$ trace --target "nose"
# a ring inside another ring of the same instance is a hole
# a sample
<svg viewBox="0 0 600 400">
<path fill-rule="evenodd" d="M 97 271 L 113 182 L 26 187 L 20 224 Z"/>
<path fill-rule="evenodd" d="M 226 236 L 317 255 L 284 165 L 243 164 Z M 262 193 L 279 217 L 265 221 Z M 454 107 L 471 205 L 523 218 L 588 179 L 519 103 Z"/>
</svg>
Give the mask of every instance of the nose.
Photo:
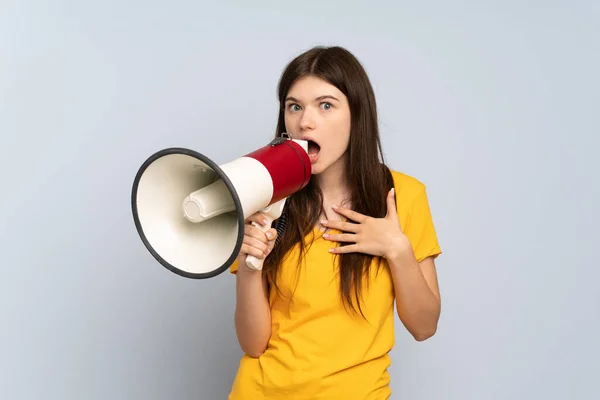
<svg viewBox="0 0 600 400">
<path fill-rule="evenodd" d="M 300 121 L 300 126 L 302 130 L 307 130 L 314 129 L 315 127 L 315 119 L 311 112 L 308 108 L 303 111 Z"/>
</svg>

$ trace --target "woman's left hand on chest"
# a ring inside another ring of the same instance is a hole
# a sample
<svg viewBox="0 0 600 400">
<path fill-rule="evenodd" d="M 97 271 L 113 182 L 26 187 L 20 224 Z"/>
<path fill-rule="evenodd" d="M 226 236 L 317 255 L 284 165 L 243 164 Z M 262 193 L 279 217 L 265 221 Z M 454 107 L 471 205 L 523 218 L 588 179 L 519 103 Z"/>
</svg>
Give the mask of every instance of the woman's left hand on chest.
<svg viewBox="0 0 600 400">
<path fill-rule="evenodd" d="M 327 233 L 322 236 L 326 239 L 333 242 L 348 243 L 344 246 L 335 246 L 329 251 L 336 254 L 359 252 L 388 258 L 396 256 L 399 252 L 411 251 L 411 244 L 402 230 L 396 208 L 393 188 L 387 195 L 387 215 L 382 218 L 373 218 L 344 207 L 333 207 L 334 211 L 347 219 L 347 221 L 339 221 L 325 220 L 321 221 L 322 225 L 328 228 L 344 232 L 342 233 Z"/>
</svg>

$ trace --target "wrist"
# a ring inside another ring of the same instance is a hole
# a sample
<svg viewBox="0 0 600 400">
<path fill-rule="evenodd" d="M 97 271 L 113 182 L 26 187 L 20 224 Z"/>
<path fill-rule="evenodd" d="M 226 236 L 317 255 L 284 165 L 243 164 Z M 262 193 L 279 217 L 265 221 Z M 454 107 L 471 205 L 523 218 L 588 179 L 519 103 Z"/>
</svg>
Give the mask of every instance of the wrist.
<svg viewBox="0 0 600 400">
<path fill-rule="evenodd" d="M 382 256 L 390 262 L 396 262 L 408 259 L 412 256 L 414 257 L 412 247 L 410 242 L 406 236 L 402 235 L 398 235 L 391 240 L 386 250 Z"/>
<path fill-rule="evenodd" d="M 239 260 L 238 271 L 238 273 L 240 273 L 245 276 L 259 276 L 263 275 L 261 270 L 256 270 L 249 267 L 245 261 L 246 260 Z"/>
</svg>

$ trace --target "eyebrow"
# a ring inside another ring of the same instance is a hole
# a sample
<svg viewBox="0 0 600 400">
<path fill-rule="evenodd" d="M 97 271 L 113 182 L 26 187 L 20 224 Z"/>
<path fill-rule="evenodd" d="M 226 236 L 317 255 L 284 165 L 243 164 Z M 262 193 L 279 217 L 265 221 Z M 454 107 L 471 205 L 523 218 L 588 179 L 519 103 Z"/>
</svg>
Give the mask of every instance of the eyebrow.
<svg viewBox="0 0 600 400">
<path fill-rule="evenodd" d="M 316 101 L 320 101 L 326 99 L 332 99 L 336 101 L 340 101 L 337 98 L 331 95 L 323 95 L 321 96 L 320 96 L 315 99 Z M 296 102 L 300 102 L 300 101 L 293 97 L 289 96 L 290 97 L 287 97 L 285 101 L 287 102 L 290 101 Z"/>
</svg>

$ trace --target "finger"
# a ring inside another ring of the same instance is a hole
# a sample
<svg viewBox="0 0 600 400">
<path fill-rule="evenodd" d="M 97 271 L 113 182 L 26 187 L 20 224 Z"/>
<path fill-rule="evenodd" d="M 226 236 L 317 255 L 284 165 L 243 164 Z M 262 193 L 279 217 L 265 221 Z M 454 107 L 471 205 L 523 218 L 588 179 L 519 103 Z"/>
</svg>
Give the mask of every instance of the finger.
<svg viewBox="0 0 600 400">
<path fill-rule="evenodd" d="M 255 247 L 247 245 L 248 244 L 243 244 L 241 248 L 240 253 L 244 255 L 251 255 L 259 259 L 262 259 L 266 257 L 265 252 L 260 250 Z"/>
<path fill-rule="evenodd" d="M 268 243 L 262 241 L 256 238 L 249 236 L 244 236 L 243 245 L 245 245 L 256 249 L 264 253 L 267 249 L 268 245 Z"/>
<path fill-rule="evenodd" d="M 257 247 L 265 249 L 268 243 L 269 239 L 266 234 L 266 233 L 262 231 L 258 228 L 253 226 L 247 225 L 245 231 L 243 242 L 251 245 Z"/>
<path fill-rule="evenodd" d="M 350 242 L 354 243 L 358 240 L 357 239 L 355 234 L 323 234 L 323 238 L 324 238 L 331 241 L 340 242 Z"/>
<path fill-rule="evenodd" d="M 346 217 L 350 220 L 360 223 L 364 222 L 368 217 L 362 214 L 347 208 L 333 205 L 332 208 L 335 212 L 342 215 Z"/>
<path fill-rule="evenodd" d="M 265 234 L 270 242 L 274 242 L 276 239 L 278 235 L 277 229 L 271 228 L 269 230 L 265 232 Z"/>
<path fill-rule="evenodd" d="M 340 221 L 322 220 L 321 223 L 325 227 L 338 230 L 345 232 L 357 233 L 360 229 L 360 225 L 358 224 L 344 221 Z"/>
<path fill-rule="evenodd" d="M 350 245 L 334 247 L 329 250 L 330 253 L 341 254 L 345 254 L 349 253 L 360 252 L 359 247 L 358 245 L 354 244 L 355 245 Z"/>
<path fill-rule="evenodd" d="M 269 255 L 272 251 L 275 245 L 275 243 L 274 241 L 270 241 L 267 246 L 267 250 L 265 252 L 266 255 Z"/>
<path fill-rule="evenodd" d="M 386 201 L 387 203 L 387 213 L 386 217 L 393 218 L 397 218 L 396 202 L 395 195 L 395 190 L 393 187 L 388 193 Z"/>
<path fill-rule="evenodd" d="M 250 224 L 254 222 L 262 226 L 266 226 L 268 223 L 268 221 L 263 214 L 259 213 L 255 213 L 246 219 L 246 223 Z"/>
<path fill-rule="evenodd" d="M 246 225 L 244 231 L 246 235 L 256 238 L 266 243 L 269 239 L 268 235 L 267 237 L 267 232 L 272 233 L 270 230 L 264 231 L 260 228 L 256 226 L 252 225 Z"/>
<path fill-rule="evenodd" d="M 266 233 L 267 236 L 269 240 L 268 241 L 266 245 L 267 247 L 265 251 L 265 255 L 269 255 L 272 251 L 275 245 L 276 240 L 277 236 L 277 232 L 275 229 L 271 228 Z"/>
</svg>

